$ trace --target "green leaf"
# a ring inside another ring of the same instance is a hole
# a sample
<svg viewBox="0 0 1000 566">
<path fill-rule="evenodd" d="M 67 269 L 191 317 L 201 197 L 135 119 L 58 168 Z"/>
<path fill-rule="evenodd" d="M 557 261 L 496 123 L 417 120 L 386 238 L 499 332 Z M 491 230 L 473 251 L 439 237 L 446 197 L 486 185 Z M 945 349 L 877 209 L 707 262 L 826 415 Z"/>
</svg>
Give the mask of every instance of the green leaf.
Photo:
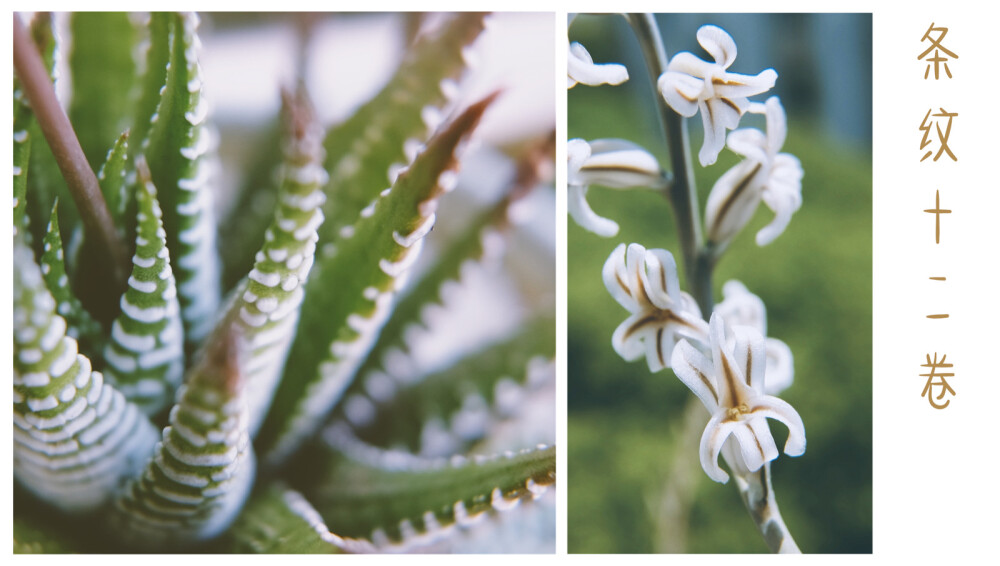
<svg viewBox="0 0 1000 566">
<path fill-rule="evenodd" d="M 129 158 L 129 131 L 125 130 L 117 139 L 115 143 L 108 152 L 105 160 L 98 173 L 98 178 L 102 193 L 106 200 L 114 222 L 120 233 L 125 231 L 121 229 L 127 223 L 125 217 L 127 206 L 126 179 L 126 169 Z"/>
<path fill-rule="evenodd" d="M 55 312 L 56 304 L 30 251 L 21 239 L 16 239 L 14 249 L 14 374 L 13 382 L 14 438 L 14 475 L 18 482 L 41 499 L 67 512 L 91 511 L 104 505 L 119 488 L 121 482 L 137 473 L 137 467 L 152 451 L 158 436 L 149 421 L 115 389 L 104 382 L 100 372 L 92 372 L 90 360 L 77 352 L 77 342 L 66 334 L 67 322 Z"/>
<path fill-rule="evenodd" d="M 248 276 L 235 292 L 236 297 L 228 312 L 237 315 L 248 355 L 245 366 L 246 380 L 249 391 L 250 430 L 253 437 L 262 423 L 281 377 L 287 355 L 296 331 L 306 282 L 314 261 L 318 228 L 323 222 L 322 204 L 326 201 L 323 188 L 328 176 L 322 167 L 323 153 L 322 144 L 323 132 L 308 101 L 301 95 L 300 99 L 287 103 L 289 132 L 285 145 L 285 159 L 279 201 L 274 209 L 272 223 L 264 233 L 264 243 Z"/>
<path fill-rule="evenodd" d="M 183 375 L 184 366 L 183 333 L 175 282 L 161 219 L 162 215 L 156 199 L 156 190 L 149 178 L 148 170 L 140 159 L 139 164 L 139 186 L 136 190 L 137 216 L 136 250 L 132 260 L 132 269 L 127 289 L 120 301 L 122 312 L 112 323 L 110 340 L 103 354 L 107 363 L 105 374 L 108 381 L 149 416 L 155 415 L 172 402 Z"/>
<path fill-rule="evenodd" d="M 299 493 L 279 484 L 272 484 L 253 496 L 240 517 L 219 544 L 217 550 L 225 552 L 248 554 L 328 554 L 341 552 L 341 545 L 345 546 L 344 541 L 331 534 L 314 511 Z"/>
<path fill-rule="evenodd" d="M 362 440 L 383 447 L 404 447 L 414 453 L 432 456 L 440 456 L 464 452 L 470 445 L 486 436 L 495 422 L 517 415 L 526 396 L 541 384 L 539 362 L 546 365 L 555 355 L 555 327 L 553 318 L 542 317 L 527 324 L 508 340 L 487 347 L 460 360 L 448 368 L 420 379 L 413 383 L 401 383 L 381 371 L 363 377 L 364 387 L 347 396 L 338 415 L 353 426 Z"/>
<path fill-rule="evenodd" d="M 380 191 L 393 184 L 395 171 L 413 159 L 412 153 L 435 131 L 443 118 L 441 107 L 447 102 L 449 89 L 454 87 L 454 81 L 466 67 L 462 50 L 483 31 L 485 14 L 477 13 L 458 13 L 434 35 L 423 38 L 410 48 L 395 75 L 377 96 L 363 106 L 351 118 L 329 131 L 326 142 L 327 162 L 331 175 L 328 191 L 330 198 L 324 212 L 328 219 L 320 234 L 321 242 L 335 241 L 344 227 L 353 224 L 361 210 L 377 197 Z M 442 90 L 442 81 L 450 81 L 453 85 Z"/>
<path fill-rule="evenodd" d="M 41 270 L 47 287 L 56 302 L 56 312 L 64 318 L 68 325 L 66 333 L 77 341 L 81 351 L 90 358 L 101 352 L 105 340 L 102 326 L 85 309 L 71 289 L 66 272 L 64 251 L 58 219 L 58 202 L 53 205 L 43 244 L 43 253 L 40 259 Z"/>
<path fill-rule="evenodd" d="M 190 371 L 178 396 L 178 402 L 170 413 L 169 424 L 142 476 L 131 482 L 116 501 L 110 518 L 113 531 L 127 544 L 142 549 L 159 548 L 174 549 L 212 538 L 226 530 L 245 504 L 254 481 L 255 463 L 248 432 L 248 413 L 246 403 L 246 384 L 243 376 L 238 326 L 226 323 L 212 336 L 200 359 Z"/>
<path fill-rule="evenodd" d="M 137 146 L 142 148 L 147 140 L 152 118 L 156 112 L 161 100 L 161 93 L 166 81 L 167 67 L 171 54 L 171 31 L 174 15 L 166 12 L 152 12 L 148 24 L 149 46 L 146 53 L 145 70 L 139 83 L 140 93 L 135 109 L 136 114 L 131 132 L 131 136 Z"/>
<path fill-rule="evenodd" d="M 445 190 L 439 178 L 453 174 L 459 142 L 471 133 L 495 94 L 472 106 L 434 136 L 406 172 L 401 173 L 391 189 L 385 191 L 361 212 L 357 223 L 351 227 L 352 236 L 340 242 L 335 253 L 317 262 L 317 273 L 307 282 L 306 297 L 310 308 L 304 310 L 285 374 L 258 443 L 267 465 L 273 466 L 283 462 L 315 430 L 337 401 L 367 353 L 385 319 L 394 292 L 402 282 L 401 277 L 419 254 L 423 238 L 433 225 L 436 200 Z"/>
<path fill-rule="evenodd" d="M 216 230 L 212 208 L 212 189 L 208 182 L 211 167 L 206 155 L 210 148 L 210 132 L 206 126 L 207 104 L 202 96 L 201 70 L 198 61 L 199 42 L 196 35 L 198 20 L 195 14 L 174 14 L 172 18 L 170 63 L 162 98 L 154 116 L 147 147 L 143 148 L 161 204 L 168 245 L 172 254 L 187 348 L 190 352 L 211 329 L 220 301 L 219 268 L 215 244 Z"/>
<path fill-rule="evenodd" d="M 460 233 L 448 242 L 434 263 L 412 287 L 397 302 L 389 319 L 382 330 L 378 340 L 358 373 L 359 377 L 384 369 L 384 355 L 393 350 L 408 350 L 403 337 L 409 329 L 422 323 L 422 313 L 428 305 L 440 303 L 441 291 L 446 282 L 460 280 L 462 267 L 468 261 L 481 260 L 486 250 L 486 238 L 490 237 L 490 232 L 504 230 L 509 227 L 507 213 L 513 201 L 524 193 L 516 190 L 510 192 L 494 205 L 481 213 Z M 357 379 L 348 392 L 359 390 L 364 386 Z"/>
<path fill-rule="evenodd" d="M 421 535 L 434 536 L 455 524 L 462 525 L 484 512 L 502 511 L 516 505 L 520 500 L 538 497 L 555 482 L 555 447 L 540 447 L 490 456 L 456 457 L 445 460 L 429 460 L 394 451 L 385 451 L 360 442 L 343 429 L 330 429 L 324 437 L 336 451 L 318 463 L 314 457 L 310 460 L 312 476 L 304 480 L 303 493 L 315 506 L 331 530 L 345 537 L 369 537 L 379 548 L 393 542 L 406 544 Z"/>
<path fill-rule="evenodd" d="M 104 161 L 108 144 L 124 130 L 131 115 L 132 89 L 136 74 L 133 50 L 137 34 L 128 14 L 123 12 L 73 12 L 70 17 L 70 29 L 73 39 L 69 62 L 73 93 L 68 114 L 88 161 L 96 171 Z M 110 204 L 110 195 L 104 193 Z"/>
</svg>

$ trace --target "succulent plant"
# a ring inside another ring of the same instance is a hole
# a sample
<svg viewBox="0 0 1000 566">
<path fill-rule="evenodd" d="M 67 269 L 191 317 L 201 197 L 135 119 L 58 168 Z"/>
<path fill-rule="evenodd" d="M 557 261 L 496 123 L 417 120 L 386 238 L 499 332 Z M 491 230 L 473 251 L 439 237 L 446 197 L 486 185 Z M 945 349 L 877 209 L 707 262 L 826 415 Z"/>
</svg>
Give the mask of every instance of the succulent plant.
<svg viewBox="0 0 1000 566">
<path fill-rule="evenodd" d="M 69 14 L 72 97 L 66 118 L 50 81 L 58 48 L 50 15 L 36 14 L 27 31 L 15 14 L 13 229 L 15 552 L 166 551 L 316 553 L 458 548 L 447 545 L 463 527 L 545 493 L 555 480 L 554 446 L 503 447 L 501 424 L 524 420 L 526 408 L 554 385 L 555 327 L 551 291 L 520 279 L 523 319 L 514 332 L 432 371 L 417 372 L 421 345 L 450 338 L 413 339 L 414 328 L 426 326 L 425 307 L 441 303 L 446 283 L 461 281 L 469 263 L 494 262 L 493 274 L 532 270 L 520 257 L 531 255 L 508 212 L 546 178 L 553 162 L 554 134 L 507 149 L 504 163 L 517 166 L 484 174 L 512 177 L 497 202 L 474 210 L 467 200 L 446 209 L 465 147 L 498 92 L 459 109 L 448 98 L 466 68 L 465 51 L 483 30 L 486 14 L 458 13 L 413 35 L 402 62 L 382 91 L 342 122 L 324 129 L 302 85 L 285 93 L 280 123 L 246 173 L 226 216 L 216 223 L 218 133 L 209 116 L 199 58 L 198 16 L 154 12 L 142 26 L 126 13 Z M 421 256 L 441 200 L 456 228 Z M 521 238 L 517 254 L 497 255 L 493 242 Z"/>
</svg>

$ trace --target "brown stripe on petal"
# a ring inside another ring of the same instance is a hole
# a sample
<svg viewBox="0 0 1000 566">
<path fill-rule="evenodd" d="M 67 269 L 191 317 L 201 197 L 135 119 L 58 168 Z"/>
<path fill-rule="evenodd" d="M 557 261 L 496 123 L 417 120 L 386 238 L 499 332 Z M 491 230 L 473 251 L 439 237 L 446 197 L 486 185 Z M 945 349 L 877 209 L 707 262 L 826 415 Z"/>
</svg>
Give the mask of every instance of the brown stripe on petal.
<svg viewBox="0 0 1000 566">
<path fill-rule="evenodd" d="M 654 312 L 638 320 L 629 327 L 624 334 L 623 339 L 627 340 L 629 338 L 643 327 L 650 324 L 658 322 L 659 318 L 655 312 Z"/>
<path fill-rule="evenodd" d="M 624 165 L 606 166 L 584 165 L 581 169 L 581 171 L 602 173 L 633 173 L 639 175 L 647 176 L 651 174 L 649 170 L 637 167 L 632 167 Z"/>
<path fill-rule="evenodd" d="M 748 344 L 747 351 L 747 357 L 745 377 L 746 384 L 751 387 L 751 371 L 753 356 L 752 348 Z"/>
<path fill-rule="evenodd" d="M 662 346 L 662 339 L 665 328 L 661 327 L 657 330 L 656 339 L 656 348 L 659 361 L 662 366 L 666 366 L 664 358 L 664 354 Z"/>
<path fill-rule="evenodd" d="M 746 427 L 749 431 L 762 458 L 762 460 L 766 460 L 766 455 L 764 451 L 763 447 L 758 437 L 752 427 L 747 424 Z"/>
<path fill-rule="evenodd" d="M 661 290 L 662 288 L 665 292 L 667 288 L 667 286 L 666 271 L 664 266 L 661 265 L 660 274 Z"/>
<path fill-rule="evenodd" d="M 635 298 L 640 301 L 644 299 L 644 304 L 648 305 L 652 305 L 653 303 L 649 295 L 642 282 L 641 271 L 644 264 L 644 260 L 637 263 L 636 280 L 638 291 L 641 295 Z"/>
<path fill-rule="evenodd" d="M 746 190 L 752 180 L 762 167 L 762 163 L 757 163 L 747 176 L 732 190 L 720 208 L 717 218 L 717 222 L 721 224 L 721 220 L 725 217 L 729 210 L 742 192 Z"/>
<path fill-rule="evenodd" d="M 675 92 L 683 98 L 688 101 L 693 103 L 697 102 L 698 98 L 697 97 L 693 98 L 688 97 L 686 94 L 679 89 L 675 88 Z"/>
<path fill-rule="evenodd" d="M 747 86 L 747 84 L 736 80 L 729 80 L 718 77 L 713 77 L 712 81 L 713 85 L 720 86 Z"/>
<path fill-rule="evenodd" d="M 701 380 L 709 390 L 712 394 L 714 400 L 718 405 L 719 399 L 718 394 L 715 389 L 715 388 L 707 376 L 697 369 L 692 366 L 692 368 Z"/>
<path fill-rule="evenodd" d="M 742 112 L 736 103 L 731 100 L 723 97 L 718 100 L 720 100 L 727 105 L 737 112 L 738 114 L 742 115 Z"/>
<path fill-rule="evenodd" d="M 615 277 L 616 281 L 626 294 L 631 297 L 632 293 L 626 284 L 621 278 L 616 269 L 615 273 Z"/>
<path fill-rule="evenodd" d="M 721 356 L 722 364 L 722 374 L 727 383 L 728 387 L 729 397 L 727 407 L 735 407 L 738 405 L 736 397 L 737 393 L 736 387 L 736 381 L 734 377 L 734 369 L 729 364 L 728 358 L 724 355 Z"/>
</svg>

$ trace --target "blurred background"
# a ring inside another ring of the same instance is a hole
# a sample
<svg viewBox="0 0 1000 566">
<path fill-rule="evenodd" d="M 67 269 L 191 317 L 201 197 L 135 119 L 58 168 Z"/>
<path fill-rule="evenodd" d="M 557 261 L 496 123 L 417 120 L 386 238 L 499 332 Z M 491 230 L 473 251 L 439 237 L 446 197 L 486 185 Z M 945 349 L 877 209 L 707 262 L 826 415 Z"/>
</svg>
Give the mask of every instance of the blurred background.
<svg viewBox="0 0 1000 566">
<path fill-rule="evenodd" d="M 871 16 L 867 14 L 667 14 L 656 17 L 669 55 L 685 50 L 710 61 L 694 34 L 701 25 L 716 24 L 733 35 L 739 54 L 728 71 L 752 75 L 772 66 L 778 73 L 777 85 L 768 94 L 779 95 L 788 115 L 788 136 L 782 151 L 798 156 L 803 166 L 802 206 L 778 240 L 761 249 L 752 236 L 774 216 L 764 205 L 736 238 L 714 272 L 715 300 L 720 301 L 723 282 L 738 278 L 767 304 L 768 335 L 789 344 L 795 359 L 795 383 L 779 396 L 795 406 L 805 424 L 809 447 L 801 458 L 782 456 L 772 463 L 773 483 L 781 513 L 802 551 L 809 553 L 872 553 L 872 345 Z M 574 553 L 646 553 L 650 552 L 741 553 L 768 552 L 733 484 L 716 484 L 705 475 L 698 461 L 698 443 L 709 414 L 669 369 L 651 375 L 644 361 L 625 362 L 611 349 L 611 334 L 628 314 L 610 297 L 601 280 L 601 267 L 617 244 L 634 242 L 680 254 L 672 212 L 662 194 L 641 190 L 624 192 L 592 187 L 587 198 L 594 211 L 621 224 L 619 236 L 605 240 L 568 222 L 568 474 L 568 549 Z M 570 40 L 582 42 L 596 61 L 626 64 L 631 79 L 621 86 L 575 87 L 568 92 L 568 137 L 588 139 L 618 137 L 640 143 L 664 163 L 669 163 L 654 105 L 654 91 L 637 43 L 625 19 L 615 15 L 579 15 L 570 26 Z M 727 148 L 711 168 L 694 167 L 701 212 L 714 181 L 739 160 Z M 696 156 L 702 137 L 700 116 L 689 120 L 692 153 Z M 746 115 L 739 126 L 764 128 L 763 117 Z M 788 430 L 771 420 L 771 429 L 780 448 Z"/>
</svg>

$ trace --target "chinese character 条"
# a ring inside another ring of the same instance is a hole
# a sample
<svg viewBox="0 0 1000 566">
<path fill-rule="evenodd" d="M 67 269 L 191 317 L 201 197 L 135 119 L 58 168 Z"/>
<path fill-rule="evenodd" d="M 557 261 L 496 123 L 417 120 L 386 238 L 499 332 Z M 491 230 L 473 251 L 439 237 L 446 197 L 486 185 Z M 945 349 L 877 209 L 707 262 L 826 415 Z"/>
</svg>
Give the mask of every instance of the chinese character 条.
<svg viewBox="0 0 1000 566">
<path fill-rule="evenodd" d="M 938 368 L 952 368 L 953 364 L 945 363 L 946 355 L 942 355 L 940 362 L 935 351 L 933 362 L 929 353 L 926 355 L 927 363 L 920 366 L 930 368 L 929 373 L 921 374 L 920 375 L 928 378 L 922 393 L 921 397 L 927 396 L 930 404 L 936 409 L 945 409 L 950 403 L 950 399 L 941 404 L 936 403 L 948 393 L 955 397 L 955 392 L 950 386 L 945 379 L 947 377 L 953 377 L 955 373 L 935 373 Z M 935 397 L 932 390 L 933 385 L 941 388 L 940 394 Z M 938 378 L 940 381 L 934 383 L 934 378 Z"/>
<path fill-rule="evenodd" d="M 939 80 L 939 72 L 942 64 L 949 80 L 952 76 L 948 64 L 948 57 L 955 59 L 959 58 L 957 54 L 946 48 L 942 44 L 943 39 L 948 32 L 948 28 L 941 27 L 935 28 L 933 22 L 921 40 L 921 42 L 930 41 L 931 45 L 918 56 L 918 60 L 923 60 L 926 56 L 927 66 L 924 77 L 926 81 L 929 77 L 931 67 L 933 62 L 935 80 Z M 939 36 L 935 39 L 931 37 L 932 32 L 938 32 Z M 929 56 L 933 50 L 933 56 Z"/>
<path fill-rule="evenodd" d="M 923 149 L 932 143 L 928 138 L 933 124 L 937 134 L 941 145 L 936 155 L 934 156 L 933 161 L 937 161 L 944 151 L 957 163 L 957 158 L 948 146 L 948 141 L 951 131 L 952 122 L 953 118 L 959 115 L 956 113 L 950 113 L 940 107 L 940 113 L 931 115 L 932 109 L 929 109 L 918 129 L 924 133 L 920 145 L 920 149 Z M 947 118 L 947 123 L 943 132 L 938 120 L 927 121 L 932 116 L 936 118 Z M 933 151 L 929 151 L 919 160 L 923 161 L 933 154 Z"/>
</svg>

